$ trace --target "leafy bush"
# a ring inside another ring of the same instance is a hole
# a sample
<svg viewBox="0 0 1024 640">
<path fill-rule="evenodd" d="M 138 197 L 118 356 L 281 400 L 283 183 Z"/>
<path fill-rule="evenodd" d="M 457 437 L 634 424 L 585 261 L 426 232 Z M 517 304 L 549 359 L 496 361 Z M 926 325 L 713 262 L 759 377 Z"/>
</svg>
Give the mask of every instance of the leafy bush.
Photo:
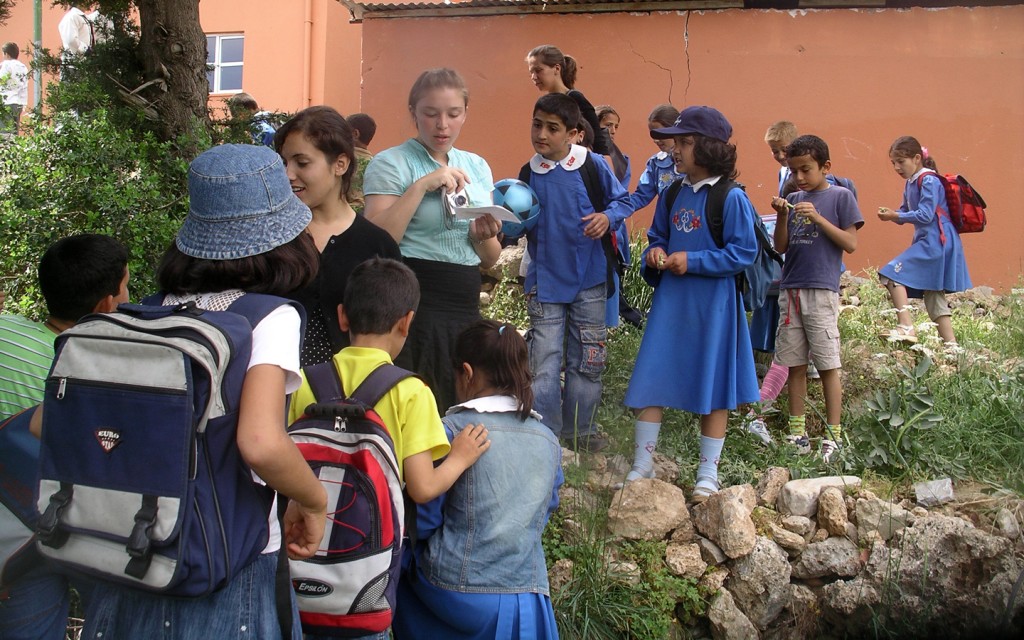
<svg viewBox="0 0 1024 640">
<path fill-rule="evenodd" d="M 38 126 L 31 135 L 20 136 L 0 147 L 0 240 L 6 249 L 0 257 L 0 271 L 8 297 L 4 311 L 39 318 L 45 310 L 35 279 L 38 262 L 46 248 L 56 240 L 75 233 L 89 232 L 108 234 L 122 241 L 130 250 L 131 289 L 134 299 L 155 291 L 154 268 L 187 213 L 187 163 L 174 157 L 170 143 L 157 142 L 153 134 L 132 132 L 110 120 L 106 109 L 97 109 L 85 115 L 58 114 L 55 127 Z"/>
</svg>

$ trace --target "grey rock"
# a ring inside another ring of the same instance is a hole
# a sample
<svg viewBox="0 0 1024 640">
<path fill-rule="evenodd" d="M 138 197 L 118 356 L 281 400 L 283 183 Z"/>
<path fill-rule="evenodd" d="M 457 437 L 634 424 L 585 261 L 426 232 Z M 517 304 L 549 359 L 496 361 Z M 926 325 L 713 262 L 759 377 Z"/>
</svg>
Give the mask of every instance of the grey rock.
<svg viewBox="0 0 1024 640">
<path fill-rule="evenodd" d="M 793 564 L 792 569 L 792 577 L 801 579 L 830 577 L 854 577 L 861 571 L 860 553 L 856 545 L 845 537 L 832 537 L 820 542 L 810 544 Z"/>
<path fill-rule="evenodd" d="M 855 544 L 857 544 L 859 540 L 859 535 L 857 527 L 852 523 L 847 522 L 846 526 L 845 537 Z"/>
<path fill-rule="evenodd" d="M 609 531 L 619 537 L 635 540 L 662 540 L 673 530 L 685 525 L 690 517 L 686 507 L 684 494 L 680 488 L 656 479 L 642 479 L 625 485 L 622 489 L 614 494 L 609 508 L 608 523 Z"/>
<path fill-rule="evenodd" d="M 702 559 L 710 565 L 720 565 L 726 562 L 728 558 L 714 542 L 707 538 L 697 536 L 697 543 L 700 548 Z"/>
<path fill-rule="evenodd" d="M 1018 521 L 1012 512 L 1006 508 L 1001 508 L 997 513 L 995 517 L 995 524 L 997 529 L 1002 536 L 1008 539 L 1015 541 L 1021 537 L 1021 530 Z"/>
<path fill-rule="evenodd" d="M 711 570 L 705 572 L 698 582 L 699 586 L 703 589 L 705 593 L 712 594 L 723 588 L 726 580 L 730 574 L 728 568 L 724 567 L 712 567 Z"/>
<path fill-rule="evenodd" d="M 932 514 L 897 533 L 889 545 L 874 545 L 862 575 L 879 591 L 894 590 L 900 597 L 887 600 L 882 624 L 888 624 L 889 620 L 916 620 L 921 622 L 915 631 L 919 637 L 966 638 L 985 637 L 1023 637 L 1024 603 L 1019 596 L 1007 616 L 1007 605 L 1012 587 L 1021 572 L 1021 561 L 1014 554 L 1014 545 L 1007 539 L 984 532 L 960 518 Z M 1005 615 L 1011 622 L 1011 628 L 997 629 Z"/>
<path fill-rule="evenodd" d="M 898 505 L 876 498 L 864 498 L 858 500 L 856 506 L 858 534 L 860 538 L 865 538 L 870 531 L 876 531 L 881 535 L 882 539 L 888 541 L 895 532 L 907 526 L 909 513 Z"/>
<path fill-rule="evenodd" d="M 924 482 L 919 482 L 913 485 L 915 493 L 917 504 L 923 507 L 929 508 L 950 502 L 954 500 L 954 494 L 952 482 L 950 478 L 943 478 L 941 479 Z"/>
<path fill-rule="evenodd" d="M 698 532 L 712 540 L 730 558 L 737 558 L 747 554 L 754 548 L 756 535 L 755 526 L 750 515 L 756 504 L 753 488 L 749 485 L 741 485 L 727 488 L 710 497 L 707 501 L 696 506 L 693 512 L 694 523 Z"/>
<path fill-rule="evenodd" d="M 828 487 L 823 489 L 818 498 L 817 521 L 819 526 L 827 531 L 832 536 L 845 535 L 848 522 L 847 510 L 843 494 L 837 487 Z"/>
<path fill-rule="evenodd" d="M 764 472 L 759 480 L 755 491 L 758 505 L 774 507 L 782 488 L 790 479 L 790 474 L 788 469 L 781 467 L 770 467 Z"/>
<path fill-rule="evenodd" d="M 786 553 L 775 542 L 763 537 L 757 537 L 755 546 L 750 553 L 732 562 L 729 577 L 726 582 L 726 587 L 732 594 L 737 605 L 758 629 L 765 629 L 781 612 L 785 604 L 791 569 Z"/>
<path fill-rule="evenodd" d="M 829 538 L 827 530 L 823 529 L 816 529 L 810 537 L 809 542 L 813 544 L 821 542 Z"/>
<path fill-rule="evenodd" d="M 666 547 L 666 565 L 672 574 L 685 578 L 700 578 L 708 567 L 707 563 L 702 559 L 700 547 L 696 544 L 689 544 L 683 545 L 671 544 Z"/>
<path fill-rule="evenodd" d="M 826 477 L 792 480 L 786 483 L 783 487 L 777 502 L 779 512 L 785 515 L 796 515 L 811 517 L 816 513 L 819 494 L 824 488 L 832 486 L 845 490 L 852 487 L 858 489 L 861 485 L 861 479 L 855 476 L 828 476 Z"/>
<path fill-rule="evenodd" d="M 707 613 L 711 626 L 713 640 L 759 640 L 760 636 L 757 630 L 751 622 L 736 605 L 732 596 L 727 589 L 721 589 L 713 599 Z"/>
<path fill-rule="evenodd" d="M 804 516 L 797 516 L 792 515 L 781 518 L 781 525 L 787 530 L 802 536 L 810 534 L 814 529 L 814 524 L 810 519 Z"/>
<path fill-rule="evenodd" d="M 774 542 L 784 549 L 792 556 L 796 556 L 803 552 L 807 545 L 807 542 L 803 536 L 773 524 L 770 528 L 771 538 Z"/>
</svg>

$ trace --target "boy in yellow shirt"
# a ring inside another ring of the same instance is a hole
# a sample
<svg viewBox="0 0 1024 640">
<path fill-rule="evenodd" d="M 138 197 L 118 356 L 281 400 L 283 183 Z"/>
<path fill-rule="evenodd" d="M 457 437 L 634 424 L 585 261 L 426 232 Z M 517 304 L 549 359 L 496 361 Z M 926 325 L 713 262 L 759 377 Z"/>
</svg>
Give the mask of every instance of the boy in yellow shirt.
<svg viewBox="0 0 1024 640">
<path fill-rule="evenodd" d="M 350 334 L 351 344 L 333 357 L 345 396 L 349 397 L 375 368 L 392 362 L 404 346 L 419 299 L 419 285 L 413 272 L 402 263 L 392 259 L 374 258 L 359 265 L 352 273 L 347 284 L 343 304 L 338 308 L 340 328 Z M 449 444 L 439 416 L 433 394 L 420 378 L 411 377 L 401 380 L 373 407 L 390 431 L 399 465 L 399 470 L 409 496 L 417 503 L 425 503 L 447 491 L 459 476 L 490 447 L 486 429 L 481 425 L 463 431 Z M 297 420 L 308 405 L 316 401 L 308 381 L 304 378 L 301 388 L 292 395 L 289 413 L 289 425 Z M 443 462 L 435 468 L 434 461 L 442 458 Z"/>
</svg>

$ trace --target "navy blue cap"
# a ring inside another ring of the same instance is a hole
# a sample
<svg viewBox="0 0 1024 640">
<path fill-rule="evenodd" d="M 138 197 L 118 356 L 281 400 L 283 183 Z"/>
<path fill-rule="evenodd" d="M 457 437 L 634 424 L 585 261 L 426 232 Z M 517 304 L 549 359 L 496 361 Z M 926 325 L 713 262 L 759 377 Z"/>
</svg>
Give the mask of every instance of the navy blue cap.
<svg viewBox="0 0 1024 640">
<path fill-rule="evenodd" d="M 671 127 L 650 130 L 651 137 L 655 139 L 665 139 L 680 135 L 698 134 L 725 142 L 732 136 L 732 127 L 721 112 L 711 107 L 705 106 L 692 106 L 684 109 Z"/>
</svg>

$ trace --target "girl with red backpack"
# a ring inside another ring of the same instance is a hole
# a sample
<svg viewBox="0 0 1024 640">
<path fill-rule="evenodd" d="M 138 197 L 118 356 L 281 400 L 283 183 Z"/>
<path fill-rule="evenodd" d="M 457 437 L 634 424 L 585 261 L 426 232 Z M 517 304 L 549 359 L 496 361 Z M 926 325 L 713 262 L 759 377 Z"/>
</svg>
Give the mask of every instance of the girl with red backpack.
<svg viewBox="0 0 1024 640">
<path fill-rule="evenodd" d="M 888 290 L 897 313 L 898 327 L 884 333 L 884 337 L 899 341 L 916 342 L 917 336 L 908 305 L 908 298 L 923 298 L 929 318 L 937 324 L 939 334 L 947 344 L 955 344 L 950 308 L 944 293 L 967 290 L 972 286 L 961 241 L 950 215 L 944 188 L 936 169 L 936 165 L 926 149 L 912 136 L 903 136 L 895 140 L 890 148 L 889 157 L 896 173 L 906 180 L 902 205 L 896 210 L 879 206 L 878 215 L 880 220 L 914 225 L 914 234 L 911 246 L 879 270 L 880 281 Z"/>
</svg>

